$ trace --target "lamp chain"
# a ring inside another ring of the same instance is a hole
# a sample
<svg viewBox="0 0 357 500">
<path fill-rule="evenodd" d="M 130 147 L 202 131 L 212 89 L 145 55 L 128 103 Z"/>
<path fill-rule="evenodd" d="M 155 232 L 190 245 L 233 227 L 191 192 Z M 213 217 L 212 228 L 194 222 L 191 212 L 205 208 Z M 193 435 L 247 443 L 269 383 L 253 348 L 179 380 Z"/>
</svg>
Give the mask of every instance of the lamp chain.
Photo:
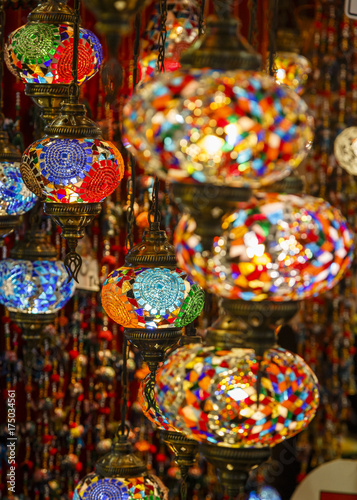
<svg viewBox="0 0 357 500">
<path fill-rule="evenodd" d="M 72 102 L 78 102 L 79 95 L 78 76 L 79 40 L 80 16 L 80 0 L 74 0 L 74 4 L 75 20 L 73 28 L 73 50 L 72 69 L 72 73 L 73 81 L 69 87 L 69 97 Z"/>
<path fill-rule="evenodd" d="M 160 182 L 158 178 L 159 177 L 156 177 L 154 183 L 152 191 L 152 204 L 149 213 L 149 221 L 150 229 L 157 229 L 160 224 L 161 218 L 160 210 L 159 209 L 159 194 Z"/>
<path fill-rule="evenodd" d="M 250 0 L 249 4 L 250 10 L 250 19 L 249 26 L 248 39 L 249 43 L 254 45 L 252 46 L 256 47 L 257 45 L 257 10 L 258 0 Z"/>
<path fill-rule="evenodd" d="M 201 0 L 200 11 L 199 17 L 198 32 L 198 37 L 201 37 L 205 30 L 204 14 L 205 6 L 205 0 Z"/>
<path fill-rule="evenodd" d="M 136 160 L 130 152 L 129 154 L 129 163 L 131 175 L 128 181 L 128 191 L 130 195 L 130 204 L 127 211 L 127 224 L 126 247 L 129 251 L 133 246 L 134 241 L 133 230 L 135 219 L 134 209 L 136 189 L 135 171 L 136 165 Z M 135 19 L 135 38 L 133 50 L 133 93 L 138 82 L 138 61 L 140 49 L 140 39 L 141 17 L 141 12 L 137 12 Z"/>
<path fill-rule="evenodd" d="M 233 14 L 233 8 L 234 0 L 214 0 L 213 2 L 215 11 L 217 15 L 220 19 L 226 19 L 230 18 Z"/>
<path fill-rule="evenodd" d="M 127 399 L 128 386 L 127 363 L 127 340 L 124 334 L 123 343 L 122 360 L 123 364 L 122 373 L 122 387 L 121 410 L 121 435 L 125 435 L 126 426 L 125 421 L 126 421 Z"/>
<path fill-rule="evenodd" d="M 165 64 L 165 47 L 167 32 L 166 26 L 167 16 L 167 0 L 160 0 L 160 31 L 158 45 L 158 50 L 157 69 L 160 73 L 165 71 L 164 62 Z"/>
<path fill-rule="evenodd" d="M 270 0 L 270 15 L 269 38 L 269 72 L 270 76 L 274 76 L 276 70 L 275 70 L 276 44 L 276 36 L 278 24 L 278 18 L 279 0 Z"/>
<path fill-rule="evenodd" d="M 3 108 L 3 86 L 4 52 L 4 32 L 6 15 L 5 14 L 5 0 L 0 0 L 0 113 L 1 111 L 0 118 L 3 123 L 4 117 L 2 112 Z"/>
</svg>

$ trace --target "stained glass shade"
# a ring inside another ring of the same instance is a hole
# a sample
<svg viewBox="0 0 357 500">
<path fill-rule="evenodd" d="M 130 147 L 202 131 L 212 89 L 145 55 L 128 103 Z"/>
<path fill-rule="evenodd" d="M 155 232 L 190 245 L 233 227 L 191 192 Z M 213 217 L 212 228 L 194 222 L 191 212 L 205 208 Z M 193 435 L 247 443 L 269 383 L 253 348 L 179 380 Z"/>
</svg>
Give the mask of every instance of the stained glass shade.
<svg viewBox="0 0 357 500">
<path fill-rule="evenodd" d="M 37 22 L 30 22 L 11 33 L 5 48 L 5 60 L 10 71 L 16 76 L 21 78 L 24 83 L 51 84 L 68 84 L 72 82 L 73 36 L 73 27 L 66 24 L 57 25 Z M 81 84 L 89 79 L 98 71 L 103 59 L 101 44 L 96 36 L 89 30 L 80 27 L 78 57 L 78 83 Z"/>
<path fill-rule="evenodd" d="M 201 312 L 204 304 L 204 292 L 187 274 L 179 269 L 136 267 L 122 267 L 110 273 L 103 286 L 102 293 L 102 304 L 109 317 L 114 321 L 126 328 L 147 328 L 152 329 L 176 327 L 180 328 L 192 322 Z"/>
<path fill-rule="evenodd" d="M 132 500 L 136 499 L 147 500 L 167 500 L 167 490 L 155 476 L 148 476 L 129 479 L 119 478 L 102 478 L 95 473 L 91 473 L 84 478 L 77 486 L 74 493 L 73 500 L 98 500 L 102 499 L 109 500 Z"/>
<path fill-rule="evenodd" d="M 253 350 L 234 348 L 230 350 L 220 350 L 216 348 L 192 344 L 181 348 L 172 353 L 159 369 L 156 377 L 158 406 L 169 422 L 185 433 L 187 437 L 203 442 L 234 447 L 256 447 L 273 446 L 303 430 L 313 418 L 319 403 L 319 399 L 316 376 L 302 358 L 281 348 L 273 348 L 265 352 L 259 365 Z M 258 404 L 257 387 L 260 387 Z M 258 384 L 258 370 L 261 376 Z"/>
<path fill-rule="evenodd" d="M 290 170 L 298 166 L 305 157 L 312 141 L 312 120 L 309 116 L 306 105 L 292 89 L 280 85 L 272 78 L 262 73 L 238 71 L 223 72 L 191 69 L 160 75 L 143 85 L 124 109 L 127 138 L 134 148 L 141 164 L 147 171 L 173 182 L 222 184 L 235 187 L 249 186 L 256 187 L 271 183 L 286 176 Z"/>
<path fill-rule="evenodd" d="M 28 186 L 35 187 L 37 196 L 45 196 L 47 201 L 51 202 L 72 203 L 93 203 L 100 202 L 114 191 L 119 184 L 124 174 L 124 163 L 121 155 L 117 148 L 111 143 L 100 139 L 81 138 L 55 138 L 45 137 L 30 145 L 24 153 L 22 160 L 21 171 L 22 177 Z"/>
<path fill-rule="evenodd" d="M 205 251 L 196 232 L 196 222 L 189 216 L 184 216 L 179 223 L 175 235 L 175 243 L 179 265 L 194 278 L 197 283 L 222 297 L 231 299 L 284 301 L 306 299 L 324 292 L 337 284 L 351 263 L 353 255 L 353 238 L 346 221 L 339 211 L 320 199 L 309 196 L 303 196 L 271 194 L 257 194 L 255 199 L 248 203 L 245 208 L 234 212 L 224 218 L 222 224 L 222 235 L 215 237 L 211 251 Z"/>
<path fill-rule="evenodd" d="M 74 293 L 75 288 L 74 281 L 68 282 L 68 276 L 62 261 L 34 261 L 7 259 L 0 262 L 0 299 L 2 304 L 10 311 L 27 313 L 28 314 L 46 314 L 58 311 L 67 303 Z"/>
</svg>

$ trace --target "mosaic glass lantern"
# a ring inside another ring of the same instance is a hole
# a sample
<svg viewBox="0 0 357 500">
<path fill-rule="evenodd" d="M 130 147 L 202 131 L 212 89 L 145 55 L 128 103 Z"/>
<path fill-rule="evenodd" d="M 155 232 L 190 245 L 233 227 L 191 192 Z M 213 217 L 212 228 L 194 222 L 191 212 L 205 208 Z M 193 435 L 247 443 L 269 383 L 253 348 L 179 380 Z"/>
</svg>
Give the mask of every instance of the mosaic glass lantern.
<svg viewBox="0 0 357 500">
<path fill-rule="evenodd" d="M 173 71 L 180 68 L 180 59 L 181 53 L 189 48 L 194 42 L 198 35 L 199 13 L 199 6 L 196 0 L 192 1 L 186 0 L 172 0 L 167 3 L 166 33 L 165 46 L 165 71 Z M 160 2 L 154 4 L 154 9 L 141 40 L 142 54 L 140 63 L 141 67 L 142 81 L 147 77 L 154 76 L 159 45 L 160 7 Z"/>
<path fill-rule="evenodd" d="M 275 77 L 278 83 L 285 85 L 291 88 L 299 94 L 302 94 L 311 71 L 311 64 L 305 57 L 293 52 L 277 52 L 276 56 L 274 60 Z"/>
<path fill-rule="evenodd" d="M 73 500 L 97 500 L 101 499 L 112 500 L 132 500 L 136 499 L 149 500 L 168 500 L 168 491 L 159 478 L 153 475 L 148 474 L 146 465 L 132 452 L 132 448 L 125 435 L 120 435 L 114 441 L 111 451 L 99 459 L 95 467 L 95 472 L 89 474 L 82 479 L 74 491 Z"/>
<path fill-rule="evenodd" d="M 64 262 L 70 278 L 76 279 L 81 265 L 81 258 L 75 251 L 78 239 L 83 237 L 85 228 L 101 210 L 101 202 L 117 188 L 124 174 L 124 164 L 122 156 L 114 144 L 103 140 L 99 127 L 87 117 L 84 105 L 73 102 L 68 102 L 62 106 L 61 115 L 49 125 L 45 129 L 46 136 L 30 145 L 24 153 L 21 166 L 21 175 L 27 187 L 41 199 L 45 201 L 45 212 L 52 217 L 62 229 L 62 236 L 69 242 L 70 252 L 66 257 Z"/>
<path fill-rule="evenodd" d="M 63 2 L 50 0 L 39 4 L 29 15 L 27 24 L 17 29 L 9 35 L 8 43 L 5 47 L 5 60 L 10 71 L 26 84 L 25 93 L 33 98 L 36 104 L 42 108 L 42 117 L 47 121 L 53 119 L 59 112 L 61 104 L 68 94 L 68 85 L 73 81 L 72 70 L 73 48 L 74 44 L 73 25 L 76 19 L 75 12 Z M 79 85 L 91 78 L 98 71 L 103 59 L 102 50 L 99 40 L 92 32 L 80 27 L 78 54 L 78 78 L 77 82 Z"/>
<path fill-rule="evenodd" d="M 312 122 L 305 103 L 291 90 L 278 85 L 274 79 L 262 73 L 242 71 L 221 71 L 190 69 L 160 75 L 143 86 L 125 107 L 124 112 L 125 118 L 124 123 L 128 139 L 134 147 L 139 159 L 146 170 L 172 182 L 223 185 L 233 187 L 257 187 L 271 183 L 287 175 L 291 169 L 296 168 L 306 156 L 312 140 Z"/>
<path fill-rule="evenodd" d="M 55 320 L 57 312 L 67 303 L 74 294 L 75 286 L 73 281 L 68 283 L 68 279 L 65 267 L 62 261 L 57 260 L 57 252 L 55 248 L 46 242 L 45 234 L 35 228 L 32 220 L 31 231 L 10 250 L 10 258 L 0 261 L 0 301 L 9 311 L 11 319 L 23 328 L 23 339 L 28 340 L 39 340 L 43 332 L 43 327 L 51 323 Z"/>
<path fill-rule="evenodd" d="M 6 132 L 0 131 L 0 237 L 5 237 L 15 228 L 19 221 L 19 216 L 29 211 L 36 204 L 36 196 L 26 187 L 21 178 L 20 169 L 21 156 L 17 149 L 10 143 Z"/>
<path fill-rule="evenodd" d="M 193 218 L 187 215 L 182 218 L 176 230 L 174 238 L 179 265 L 201 285 L 211 292 L 227 299 L 250 301 L 294 301 L 306 299 L 324 292 L 337 284 L 351 263 L 353 252 L 353 238 L 346 221 L 338 210 L 322 200 L 308 196 L 284 195 L 268 193 L 257 193 L 255 199 L 245 205 L 244 209 L 231 212 L 222 219 L 221 231 L 214 239 L 213 245 L 210 250 L 204 250 Z"/>
<path fill-rule="evenodd" d="M 334 147 L 334 151 L 336 159 L 339 165 L 347 171 L 351 175 L 357 175 L 357 127 L 350 127 L 345 129 L 339 134 L 335 140 Z"/>
<path fill-rule="evenodd" d="M 162 361 L 165 351 L 176 344 L 182 333 L 182 327 L 192 322 L 201 313 L 204 303 L 204 292 L 186 273 L 177 268 L 174 247 L 169 244 L 165 231 L 160 231 L 158 223 L 150 222 L 149 230 L 145 231 L 142 242 L 132 248 L 126 257 L 124 266 L 114 271 L 107 277 L 102 290 L 102 306 L 111 319 L 124 327 L 124 332 L 129 341 L 140 350 L 152 370 L 156 369 L 158 362 Z"/>
<path fill-rule="evenodd" d="M 301 357 L 278 347 L 266 351 L 259 362 L 253 349 L 233 348 L 225 351 L 214 347 L 204 347 L 195 344 L 183 347 L 171 354 L 159 369 L 156 377 L 158 406 L 170 423 L 184 432 L 188 437 L 203 443 L 234 448 L 263 448 L 267 446 L 273 446 L 305 429 L 314 416 L 318 407 L 319 399 L 316 376 Z"/>
</svg>

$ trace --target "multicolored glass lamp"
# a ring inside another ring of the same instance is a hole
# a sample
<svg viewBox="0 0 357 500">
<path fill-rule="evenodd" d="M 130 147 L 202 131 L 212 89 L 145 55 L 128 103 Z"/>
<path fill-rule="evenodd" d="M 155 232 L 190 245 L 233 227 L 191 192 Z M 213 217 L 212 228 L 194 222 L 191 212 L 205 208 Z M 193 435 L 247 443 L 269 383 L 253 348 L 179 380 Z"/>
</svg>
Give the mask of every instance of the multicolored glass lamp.
<svg viewBox="0 0 357 500">
<path fill-rule="evenodd" d="M 73 281 L 68 284 L 66 270 L 62 261 L 57 260 L 56 248 L 46 241 L 46 235 L 38 229 L 39 223 L 34 216 L 31 220 L 31 231 L 10 250 L 10 258 L 0 261 L 0 302 L 9 310 L 10 318 L 23 329 L 23 339 L 36 342 L 44 335 L 44 327 L 50 324 L 55 320 L 57 313 L 70 299 L 74 293 L 75 287 Z"/>
<path fill-rule="evenodd" d="M 83 237 L 85 228 L 101 210 L 101 202 L 117 188 L 124 174 L 124 164 L 122 156 L 114 144 L 102 139 L 99 127 L 86 116 L 85 106 L 78 103 L 79 88 L 76 83 L 78 71 L 78 49 L 80 42 L 78 22 L 74 28 L 75 36 L 73 67 L 73 82 L 69 88 L 69 100 L 61 106 L 61 115 L 45 127 L 46 136 L 30 145 L 24 153 L 21 166 L 21 174 L 26 186 L 42 200 L 45 201 L 45 211 L 62 229 L 62 235 L 68 242 L 70 252 L 66 257 L 64 263 L 70 279 L 76 279 L 83 259 L 75 252 L 78 239 Z M 79 8 L 79 1 L 76 1 L 76 12 Z"/>
<path fill-rule="evenodd" d="M 166 31 L 165 46 L 165 56 L 164 65 L 166 73 L 180 68 L 180 59 L 181 53 L 188 49 L 195 41 L 198 36 L 200 6 L 196 0 L 172 0 L 167 3 Z M 161 16 L 160 11 L 160 2 L 156 2 L 144 33 L 141 39 L 141 58 L 140 62 L 141 72 L 141 81 L 149 78 L 155 74 L 159 44 L 159 33 L 158 28 Z"/>
<path fill-rule="evenodd" d="M 156 380 L 152 373 L 149 373 L 141 383 L 138 395 L 138 401 L 144 414 L 161 432 L 162 439 L 168 446 L 175 456 L 175 461 L 180 468 L 181 476 L 181 500 L 186 500 L 187 496 L 187 481 L 189 470 L 195 464 L 198 451 L 198 445 L 197 441 L 187 438 L 184 433 L 179 430 L 169 423 L 164 415 L 160 410 L 156 401 Z M 195 335 L 196 331 L 192 324 L 186 328 L 186 334 L 181 337 L 180 346 L 193 343 L 201 343 L 201 337 Z"/>
<path fill-rule="evenodd" d="M 76 488 L 73 496 L 73 500 L 97 500 L 101 499 L 112 500 L 124 499 L 127 500 L 134 500 L 139 498 L 143 500 L 168 500 L 168 491 L 159 478 L 153 475 L 148 474 L 146 465 L 132 452 L 132 448 L 126 436 L 119 434 L 112 447 L 112 451 L 97 461 L 95 472 L 91 473 L 83 478 Z"/>
<path fill-rule="evenodd" d="M 65 101 L 68 94 L 68 86 L 72 81 L 72 63 L 74 43 L 74 25 L 77 19 L 75 11 L 66 5 L 65 0 L 48 0 L 42 2 L 29 14 L 27 24 L 19 28 L 10 34 L 5 50 L 5 59 L 9 70 L 26 84 L 25 91 L 41 109 L 43 118 L 47 124 L 59 114 L 61 105 Z M 79 61 L 77 79 L 79 85 L 91 78 L 98 71 L 103 59 L 101 46 L 97 37 L 89 30 L 80 27 L 79 38 L 78 57 Z"/>
<path fill-rule="evenodd" d="M 244 39 L 235 35 L 239 24 L 231 15 L 229 5 L 219 2 L 218 8 L 220 19 L 207 22 L 207 33 L 181 56 L 182 70 L 157 76 L 140 89 L 124 109 L 126 134 L 147 172 L 151 172 L 172 183 L 174 197 L 187 204 L 188 208 L 202 214 L 208 213 L 205 223 L 212 219 L 211 212 L 216 207 L 225 207 L 249 198 L 249 188 L 266 185 L 284 177 L 305 158 L 312 140 L 312 122 L 308 115 L 306 104 L 291 90 L 279 85 L 274 79 L 259 71 L 260 58 Z"/>
<path fill-rule="evenodd" d="M 308 59 L 300 55 L 301 45 L 301 35 L 298 24 L 296 21 L 296 14 L 293 3 L 288 0 L 285 0 L 279 3 L 279 10 L 276 43 L 277 52 L 274 58 L 274 70 L 276 79 L 281 85 L 286 85 L 298 93 L 299 95 L 303 93 L 311 70 L 311 65 Z"/>
<path fill-rule="evenodd" d="M 102 290 L 102 305 L 109 317 L 124 328 L 124 334 L 131 343 L 140 350 L 151 371 L 155 372 L 159 363 L 164 359 L 165 352 L 176 344 L 182 334 L 182 328 L 193 321 L 201 313 L 204 303 L 204 292 L 186 273 L 177 268 L 174 247 L 169 244 L 165 231 L 160 230 L 160 226 L 158 206 L 158 189 L 159 183 L 157 179 L 153 192 L 153 208 L 150 215 L 149 230 L 145 231 L 142 242 L 132 248 L 125 258 L 125 266 L 114 271 L 107 277 Z"/>
<path fill-rule="evenodd" d="M 12 232 L 15 227 L 19 224 L 21 215 L 33 208 L 36 202 L 36 197 L 25 185 L 20 174 L 20 169 L 21 155 L 17 149 L 9 142 L 8 135 L 5 131 L 0 131 L 0 237 L 3 238 Z"/>
<path fill-rule="evenodd" d="M 206 458 L 220 470 L 222 482 L 232 496 L 238 494 L 247 477 L 250 468 L 268 457 L 270 448 L 303 430 L 313 418 L 317 409 L 319 400 L 316 377 L 302 358 L 278 347 L 274 347 L 266 351 L 259 360 L 254 350 L 245 348 L 234 348 L 223 350 L 214 346 L 206 347 L 194 344 L 180 348 L 167 358 L 157 372 L 156 380 L 157 388 L 156 401 L 161 412 L 165 414 L 168 422 L 184 432 L 190 438 L 202 443 L 202 451 Z"/>
</svg>

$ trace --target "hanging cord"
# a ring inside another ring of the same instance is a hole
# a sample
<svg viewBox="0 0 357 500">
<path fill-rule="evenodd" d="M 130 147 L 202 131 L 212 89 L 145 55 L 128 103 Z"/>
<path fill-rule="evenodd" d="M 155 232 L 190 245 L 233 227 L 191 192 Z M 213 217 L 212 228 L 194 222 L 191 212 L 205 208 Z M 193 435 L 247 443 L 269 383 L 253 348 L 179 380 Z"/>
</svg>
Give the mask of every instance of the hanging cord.
<svg viewBox="0 0 357 500">
<path fill-rule="evenodd" d="M 122 387 L 121 410 L 121 434 L 125 436 L 126 427 L 126 423 L 125 425 L 126 420 L 127 400 L 128 383 L 127 368 L 127 340 L 124 335 L 123 342 L 123 346 L 122 359 L 123 363 L 122 374 Z"/>
<path fill-rule="evenodd" d="M 227 19 L 233 16 L 233 11 L 234 1 L 236 0 L 223 0 L 225 1 L 218 0 L 214 0 L 214 3 L 213 1 L 215 11 L 219 19 Z"/>
<path fill-rule="evenodd" d="M 4 32 L 6 15 L 5 14 L 5 0 L 0 0 L 0 111 L 1 129 L 3 124 L 4 119 L 3 110 L 3 81 L 4 59 Z"/>
<path fill-rule="evenodd" d="M 249 32 L 248 33 L 248 42 L 254 46 L 255 48 L 257 45 L 257 8 L 258 0 L 250 0 L 249 4 L 250 12 Z"/>
<path fill-rule="evenodd" d="M 155 230 L 159 229 L 161 220 L 161 216 L 159 208 L 159 192 L 160 182 L 158 178 L 159 177 L 156 177 L 154 183 L 152 191 L 152 204 L 150 209 L 148 219 L 149 217 L 149 224 L 150 230 Z"/>
<path fill-rule="evenodd" d="M 128 191 L 130 194 L 130 204 L 127 211 L 127 224 L 126 247 L 129 251 L 133 246 L 134 241 L 133 230 L 135 219 L 134 209 L 136 190 L 136 181 L 135 177 L 136 161 L 132 154 L 129 152 L 129 163 L 131 176 L 128 182 Z M 134 94 L 138 81 L 138 61 L 140 49 L 140 39 L 141 17 L 141 12 L 137 12 L 135 19 L 135 38 L 133 50 L 133 92 Z"/>
<path fill-rule="evenodd" d="M 158 46 L 158 50 L 157 69 L 160 72 L 165 72 L 165 66 L 164 68 L 165 58 L 165 47 L 167 32 L 166 26 L 167 16 L 167 0 L 160 0 L 160 30 Z"/>
<path fill-rule="evenodd" d="M 278 23 L 278 18 L 279 0 L 270 0 L 270 15 L 269 38 L 269 72 L 270 76 L 274 76 L 276 71 L 275 67 L 276 47 L 276 38 Z"/>
<path fill-rule="evenodd" d="M 199 17 L 198 32 L 198 37 L 201 37 L 202 33 L 203 35 L 205 31 L 204 10 L 205 12 L 205 0 L 201 0 L 200 11 Z"/>
<path fill-rule="evenodd" d="M 80 17 L 80 0 L 74 0 L 75 22 L 73 26 L 73 49 L 72 70 L 72 74 L 73 80 L 69 87 L 69 96 L 70 102 L 77 103 L 79 98 L 78 72 L 78 60 L 79 56 L 78 52 L 79 48 L 79 39 Z"/>
</svg>

